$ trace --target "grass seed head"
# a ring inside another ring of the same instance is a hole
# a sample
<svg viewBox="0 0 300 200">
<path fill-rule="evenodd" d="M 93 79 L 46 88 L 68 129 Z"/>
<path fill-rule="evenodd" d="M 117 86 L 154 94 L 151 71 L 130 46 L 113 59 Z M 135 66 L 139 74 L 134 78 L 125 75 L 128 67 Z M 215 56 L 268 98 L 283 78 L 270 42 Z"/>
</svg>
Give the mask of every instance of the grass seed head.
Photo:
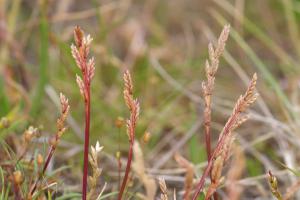
<svg viewBox="0 0 300 200">
<path fill-rule="evenodd" d="M 168 191 L 166 183 L 164 179 L 165 178 L 159 178 L 159 184 L 161 192 L 161 200 L 168 200 Z"/>
<path fill-rule="evenodd" d="M 268 179 L 272 194 L 278 199 L 276 200 L 282 200 L 282 196 L 278 188 L 278 183 L 277 178 L 273 175 L 271 171 L 269 171 L 268 174 Z"/>
</svg>

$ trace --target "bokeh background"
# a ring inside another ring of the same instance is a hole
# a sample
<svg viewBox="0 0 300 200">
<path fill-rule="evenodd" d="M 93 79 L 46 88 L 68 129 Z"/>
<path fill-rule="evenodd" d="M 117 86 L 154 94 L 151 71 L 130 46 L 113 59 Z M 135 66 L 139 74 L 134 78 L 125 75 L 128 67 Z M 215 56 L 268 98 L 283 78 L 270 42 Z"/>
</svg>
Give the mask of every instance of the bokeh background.
<svg viewBox="0 0 300 200">
<path fill-rule="evenodd" d="M 299 29 L 300 17 L 300 1 L 296 0 L 154 0 L 38 0 L 0 0 L 0 117 L 8 117 L 11 122 L 10 129 L 1 132 L 0 137 L 18 151 L 22 132 L 31 124 L 42 129 L 42 137 L 34 143 L 46 152 L 47 146 L 46 139 L 55 132 L 56 119 L 59 113 L 58 93 L 62 92 L 70 99 L 71 109 L 71 116 L 68 121 L 68 130 L 65 134 L 49 170 L 60 169 L 59 175 L 65 191 L 80 191 L 83 147 L 84 105 L 74 77 L 79 71 L 70 53 L 70 46 L 73 41 L 73 29 L 77 24 L 94 38 L 91 51 L 96 61 L 96 73 L 92 85 L 92 102 L 91 145 L 98 141 L 105 147 L 101 162 L 103 169 L 102 180 L 108 182 L 108 191 L 116 188 L 118 180 L 115 152 L 121 151 L 122 159 L 126 159 L 128 143 L 125 127 L 118 128 L 115 122 L 129 115 L 123 100 L 123 89 L 122 74 L 127 67 L 132 73 L 135 89 L 135 96 L 141 101 L 141 116 L 138 124 L 137 139 L 141 141 L 145 162 L 150 174 L 155 177 L 164 176 L 169 188 L 176 188 L 180 199 L 184 181 L 184 171 L 172 158 L 177 151 L 195 165 L 196 177 L 200 177 L 206 158 L 202 121 L 203 112 L 201 84 L 205 77 L 204 63 L 208 55 L 206 46 L 210 41 L 214 43 L 224 24 L 230 24 L 232 28 L 216 79 L 216 86 L 213 96 L 213 132 L 214 144 L 238 96 L 243 93 L 252 74 L 256 71 L 259 77 L 258 84 L 259 100 L 250 111 L 251 120 L 237 130 L 237 143 L 243 151 L 241 158 L 246 160 L 239 183 L 245 190 L 240 199 L 252 199 L 258 197 L 265 199 L 271 198 L 265 175 L 268 170 L 272 170 L 277 175 L 283 189 L 297 180 L 297 176 L 289 171 L 297 172 L 299 164 L 300 135 L 299 131 L 300 121 L 299 105 L 300 45 Z M 143 190 L 133 179 L 131 187 L 136 191 Z M 151 136 L 148 143 L 143 143 L 144 135 Z M 225 200 L 226 194 L 219 190 Z"/>
</svg>

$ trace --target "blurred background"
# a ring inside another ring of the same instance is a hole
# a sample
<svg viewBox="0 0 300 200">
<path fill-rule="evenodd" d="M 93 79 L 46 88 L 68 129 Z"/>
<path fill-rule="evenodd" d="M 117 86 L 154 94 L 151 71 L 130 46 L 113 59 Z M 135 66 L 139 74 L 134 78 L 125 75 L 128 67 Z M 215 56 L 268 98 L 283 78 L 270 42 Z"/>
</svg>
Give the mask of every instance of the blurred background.
<svg viewBox="0 0 300 200">
<path fill-rule="evenodd" d="M 238 156 L 246 162 L 240 165 L 239 184 L 245 192 L 241 194 L 241 199 L 271 199 L 270 193 L 265 177 L 267 171 L 272 170 L 278 177 L 283 188 L 295 183 L 297 176 L 289 171 L 297 172 L 299 166 L 300 132 L 299 94 L 300 62 L 300 40 L 299 33 L 300 11 L 300 0 L 163 0 L 63 0 L 0 0 L 0 116 L 10 119 L 10 128 L 1 132 L 0 138 L 16 151 L 20 151 L 21 134 L 30 125 L 41 128 L 42 137 L 34 143 L 45 153 L 47 147 L 46 139 L 56 131 L 56 119 L 60 111 L 58 93 L 62 92 L 70 99 L 71 115 L 68 121 L 68 131 L 64 136 L 49 170 L 60 169 L 58 173 L 65 191 L 80 191 L 80 185 L 83 151 L 84 105 L 74 76 L 80 73 L 70 53 L 70 46 L 73 42 L 73 29 L 77 25 L 94 38 L 91 51 L 96 60 L 96 73 L 92 85 L 92 102 L 91 145 L 97 140 L 105 147 L 101 162 L 103 169 L 102 180 L 108 182 L 107 191 L 113 191 L 118 185 L 118 167 L 115 155 L 120 150 L 122 158 L 126 160 L 128 141 L 125 126 L 118 126 L 129 114 L 123 100 L 123 87 L 122 74 L 127 67 L 132 73 L 135 89 L 135 95 L 141 102 L 141 113 L 136 137 L 141 143 L 148 172 L 155 177 L 164 176 L 169 188 L 177 188 L 179 199 L 182 194 L 184 179 L 184 171 L 172 158 L 177 151 L 195 165 L 196 178 L 200 176 L 206 160 L 206 156 L 202 120 L 203 110 L 201 84 L 205 77 L 204 63 L 208 55 L 207 46 L 209 42 L 215 43 L 224 24 L 230 24 L 232 28 L 216 78 L 216 86 L 213 96 L 213 134 L 214 144 L 239 95 L 243 93 L 253 73 L 257 71 L 259 100 L 250 111 L 251 120 L 237 130 L 237 144 L 243 152 Z M 133 176 L 131 186 L 134 191 L 142 191 L 141 187 Z M 142 141 L 146 137 L 150 137 L 149 142 Z M 227 195 L 220 189 L 225 200 Z M 0 157 L 0 161 L 8 158 Z"/>
</svg>

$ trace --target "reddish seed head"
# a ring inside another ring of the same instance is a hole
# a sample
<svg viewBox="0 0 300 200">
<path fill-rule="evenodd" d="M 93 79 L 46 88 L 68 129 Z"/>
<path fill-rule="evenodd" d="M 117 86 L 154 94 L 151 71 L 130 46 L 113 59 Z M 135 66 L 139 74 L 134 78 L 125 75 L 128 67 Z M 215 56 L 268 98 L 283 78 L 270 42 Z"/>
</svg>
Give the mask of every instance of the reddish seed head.
<svg viewBox="0 0 300 200">
<path fill-rule="evenodd" d="M 80 48 L 82 45 L 83 37 L 84 33 L 83 32 L 79 26 L 76 26 L 74 30 L 74 37 L 76 46 Z"/>
</svg>

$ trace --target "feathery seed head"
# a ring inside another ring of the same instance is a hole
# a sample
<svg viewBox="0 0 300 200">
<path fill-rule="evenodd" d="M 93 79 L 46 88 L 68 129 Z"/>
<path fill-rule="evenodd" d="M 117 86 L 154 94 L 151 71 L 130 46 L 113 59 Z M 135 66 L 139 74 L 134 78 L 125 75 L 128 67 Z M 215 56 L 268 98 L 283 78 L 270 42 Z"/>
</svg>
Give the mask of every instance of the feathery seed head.
<svg viewBox="0 0 300 200">
<path fill-rule="evenodd" d="M 124 92 L 123 90 L 124 95 L 124 99 L 126 104 L 129 109 L 130 113 L 130 117 L 126 122 L 127 129 L 127 133 L 130 139 L 130 142 L 134 142 L 135 131 L 136 125 L 138 118 L 140 110 L 140 108 L 138 100 L 133 98 L 133 86 L 131 76 L 128 70 L 126 70 L 123 76 L 124 82 Z"/>
<path fill-rule="evenodd" d="M 71 46 L 71 52 L 74 59 L 78 68 L 82 71 L 84 70 L 83 68 L 82 59 L 80 54 L 77 48 L 73 43 Z"/>
<path fill-rule="evenodd" d="M 60 99 L 62 114 L 68 113 L 69 112 L 69 108 L 70 108 L 68 99 L 61 93 L 60 94 Z"/>
<path fill-rule="evenodd" d="M 94 76 L 95 72 L 95 61 L 93 56 L 91 59 L 90 58 L 87 65 L 87 69 L 89 81 L 91 81 Z"/>
<path fill-rule="evenodd" d="M 211 173 L 211 177 L 213 182 L 217 182 L 220 179 L 221 175 L 224 162 L 224 155 L 222 154 L 216 158 L 213 165 Z"/>
<path fill-rule="evenodd" d="M 83 81 L 80 76 L 79 77 L 76 73 L 76 81 L 78 85 L 80 92 L 83 98 L 85 98 L 85 86 Z"/>
<path fill-rule="evenodd" d="M 133 85 L 131 76 L 129 70 L 126 70 L 123 77 L 124 80 L 125 90 L 127 90 L 130 96 L 131 95 L 133 94 Z"/>
<path fill-rule="evenodd" d="M 208 45 L 208 52 L 210 61 L 214 60 L 215 58 L 215 51 L 212 43 L 210 42 Z"/>
<path fill-rule="evenodd" d="M 93 40 L 93 39 L 90 35 L 89 33 L 86 37 L 83 37 L 83 45 L 87 47 L 89 47 L 91 43 Z"/>
<path fill-rule="evenodd" d="M 167 196 L 168 192 L 167 186 L 164 179 L 165 178 L 159 178 L 159 185 L 162 193 L 161 196 L 161 200 L 168 200 L 168 194 Z"/>
<path fill-rule="evenodd" d="M 91 148 L 92 154 L 98 155 L 97 154 L 103 149 L 103 146 L 100 146 L 100 144 L 98 140 L 95 145 L 96 146 L 91 146 Z"/>
<path fill-rule="evenodd" d="M 215 56 L 218 57 L 221 55 L 222 55 L 223 51 L 224 51 L 226 42 L 228 38 L 230 31 L 230 25 L 225 25 L 219 37 L 217 47 L 215 51 Z"/>
</svg>

